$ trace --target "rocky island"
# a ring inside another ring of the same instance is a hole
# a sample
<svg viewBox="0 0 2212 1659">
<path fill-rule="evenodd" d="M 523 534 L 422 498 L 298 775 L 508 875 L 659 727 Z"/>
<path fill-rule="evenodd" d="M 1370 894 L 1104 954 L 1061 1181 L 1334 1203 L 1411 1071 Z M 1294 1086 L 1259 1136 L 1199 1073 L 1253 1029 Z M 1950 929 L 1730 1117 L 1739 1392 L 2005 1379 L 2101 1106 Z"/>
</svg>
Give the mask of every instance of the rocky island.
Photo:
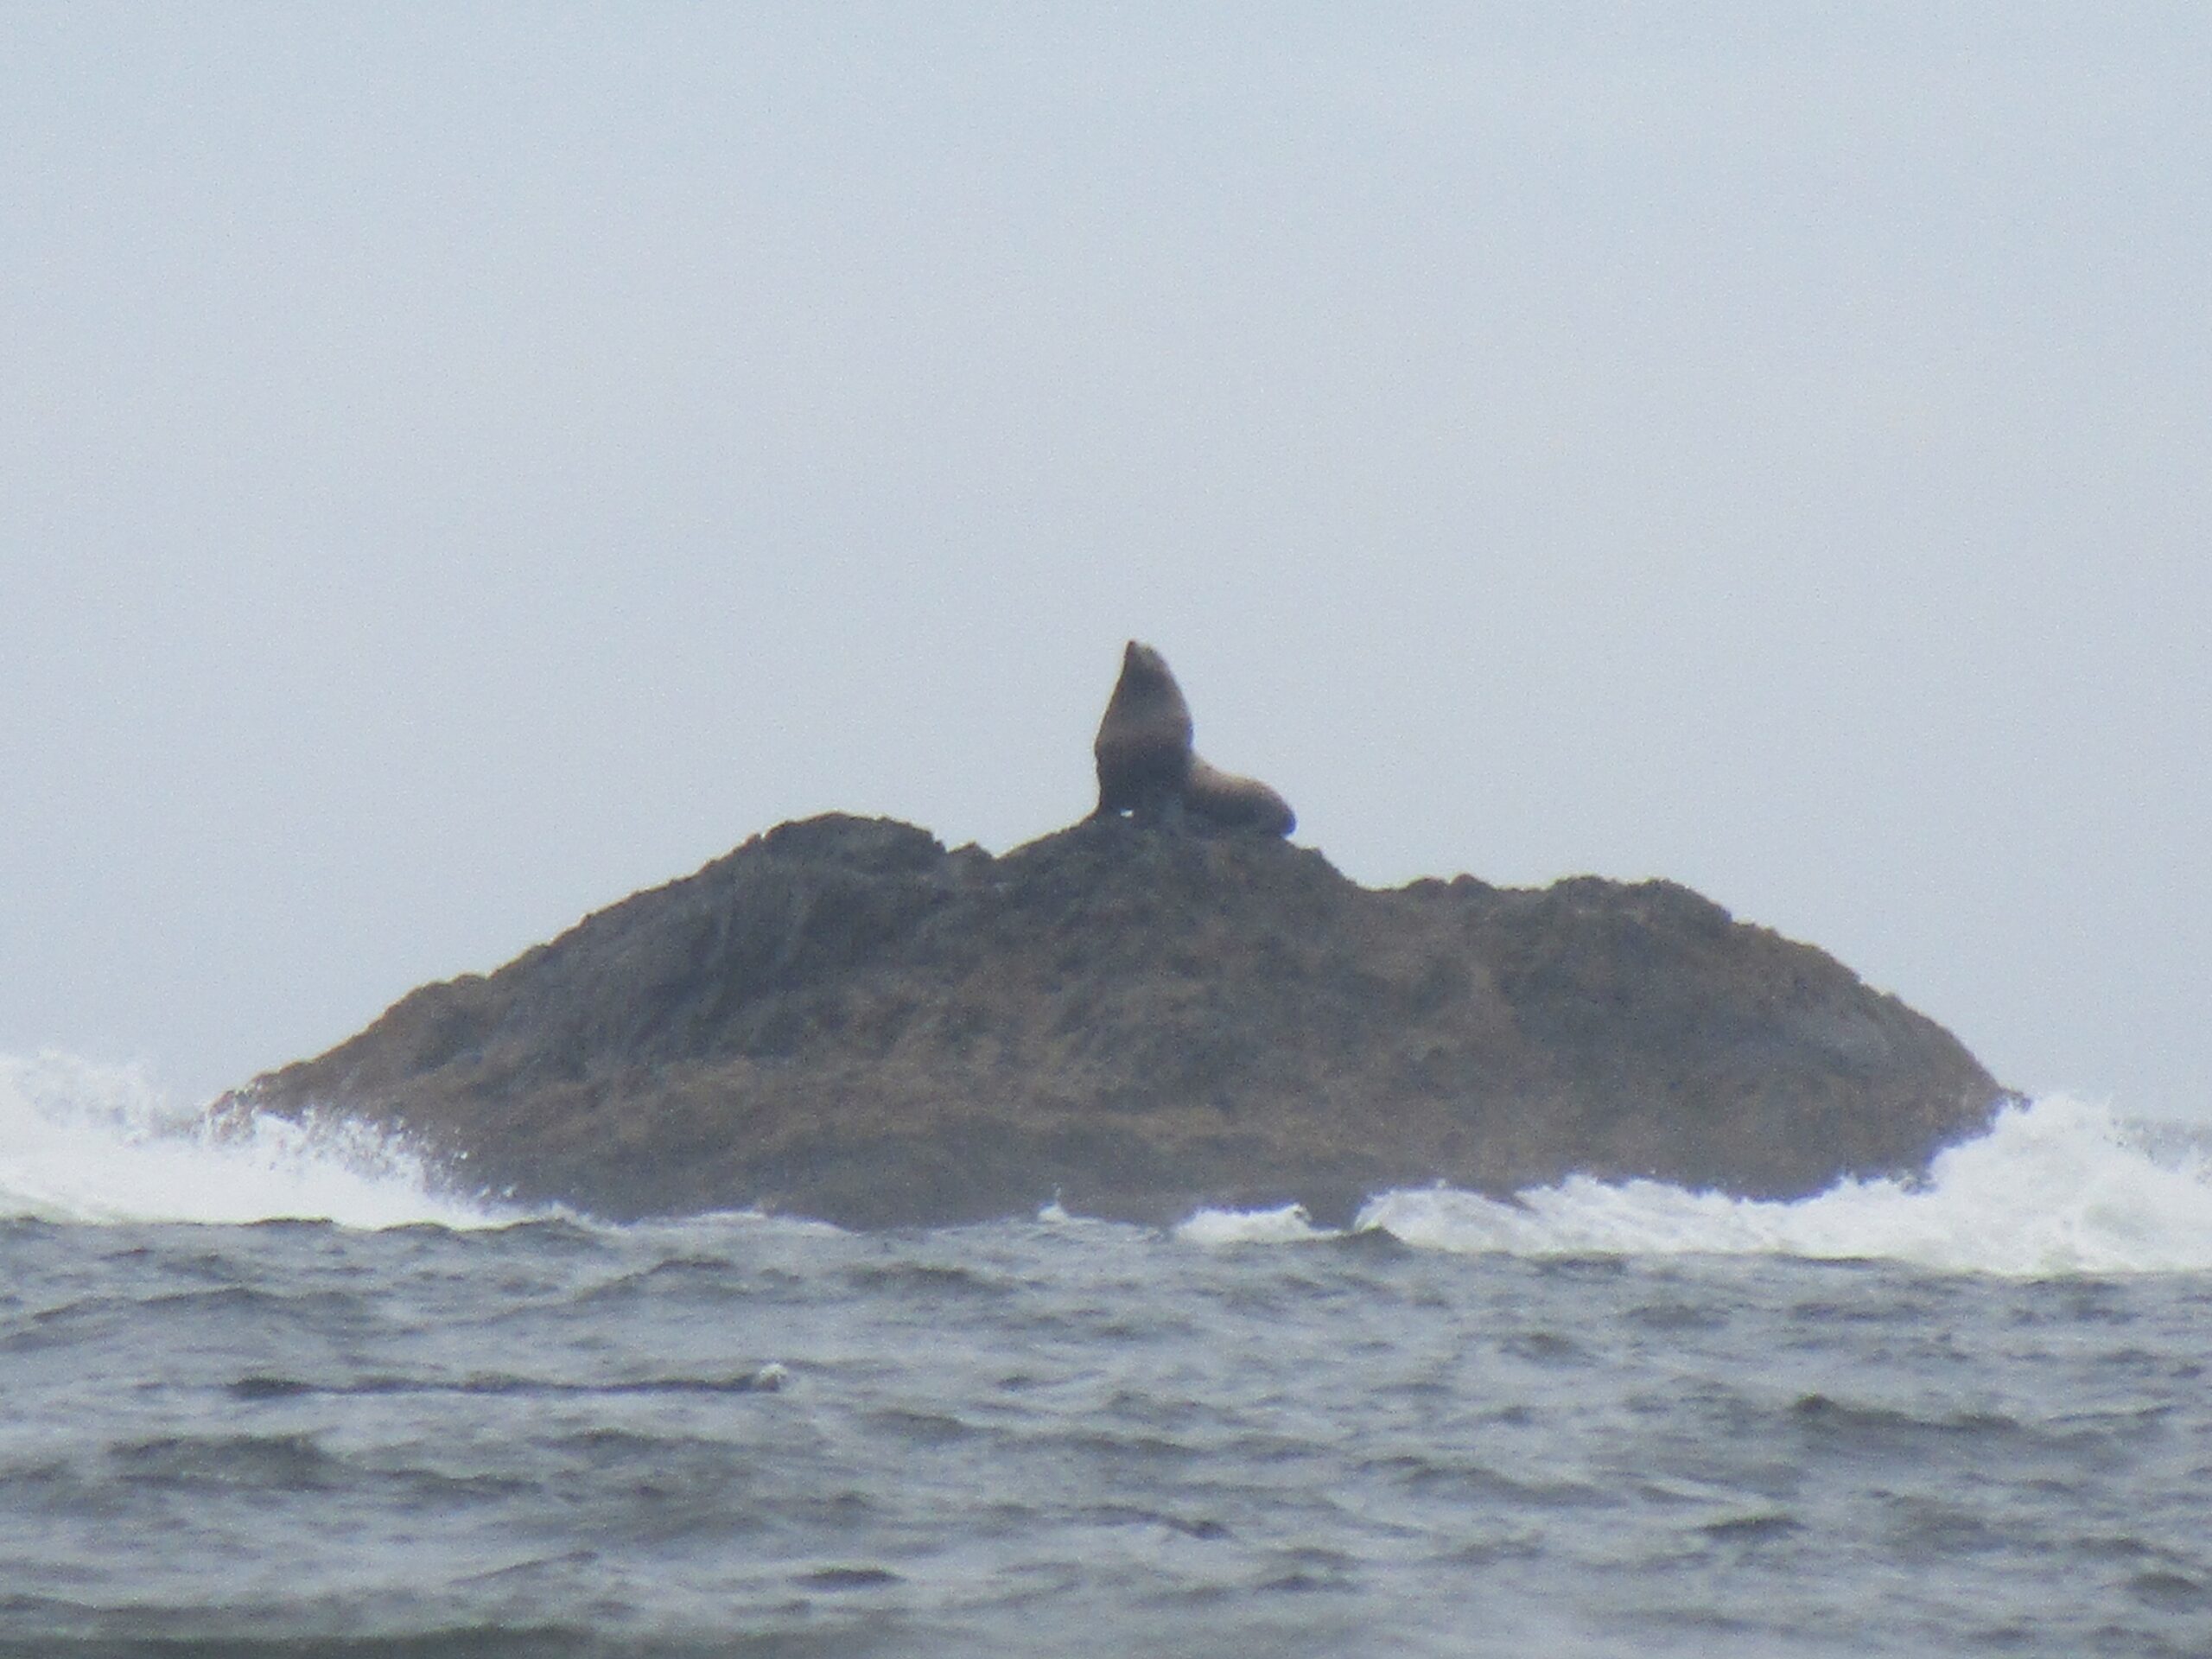
<svg viewBox="0 0 2212 1659">
<path fill-rule="evenodd" d="M 1128 699 L 1184 761 L 1133 752 L 1112 707 L 1100 734 L 1101 810 L 1085 822 L 996 857 L 899 823 L 835 815 L 780 825 L 683 879 L 617 903 L 495 972 L 423 987 L 346 1043 L 235 1090 L 219 1110 L 340 1113 L 403 1131 L 472 1186 L 618 1219 L 755 1206 L 858 1225 L 939 1224 L 1032 1213 L 1057 1198 L 1070 1212 L 1163 1223 L 1204 1206 L 1303 1203 L 1318 1219 L 1342 1223 L 1376 1192 L 1438 1182 L 1501 1194 L 1584 1172 L 1780 1198 L 1814 1192 L 1846 1174 L 1905 1173 L 1984 1124 L 2004 1091 L 1952 1035 L 1815 949 L 1745 923 L 1679 885 L 1573 878 L 1541 890 L 1497 889 L 1468 876 L 1369 890 L 1286 838 L 1290 810 L 1266 785 L 1220 773 L 1190 754 L 1187 710 L 1153 689 Z M 1115 704 L 1153 669 L 1132 645 Z"/>
</svg>

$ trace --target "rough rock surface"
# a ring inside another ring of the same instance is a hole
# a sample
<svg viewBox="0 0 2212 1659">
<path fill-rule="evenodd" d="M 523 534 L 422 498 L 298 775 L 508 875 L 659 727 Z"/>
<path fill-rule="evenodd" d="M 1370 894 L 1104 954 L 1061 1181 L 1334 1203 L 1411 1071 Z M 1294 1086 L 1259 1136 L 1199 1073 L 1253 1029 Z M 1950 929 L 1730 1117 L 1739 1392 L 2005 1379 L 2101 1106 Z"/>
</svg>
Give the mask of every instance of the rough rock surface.
<svg viewBox="0 0 2212 1659">
<path fill-rule="evenodd" d="M 480 1185 L 618 1218 L 759 1205 L 861 1226 L 1029 1214 L 1057 1195 L 1071 1211 L 1161 1222 L 1206 1204 L 1305 1203 L 1319 1218 L 1341 1221 L 1375 1191 L 1438 1181 L 1500 1193 L 1581 1172 L 1781 1197 L 1816 1190 L 1841 1174 L 1906 1172 L 1984 1122 L 2002 1091 L 1953 1036 L 1815 949 L 1745 924 L 1681 886 L 1573 878 L 1542 890 L 1499 890 L 1467 876 L 1377 892 L 1352 884 L 1316 852 L 1262 836 L 1201 836 L 1105 817 L 994 857 L 895 822 L 831 816 L 782 825 L 683 879 L 615 904 L 494 973 L 423 987 L 346 1044 L 237 1090 L 228 1109 L 335 1110 L 404 1128 Z"/>
</svg>

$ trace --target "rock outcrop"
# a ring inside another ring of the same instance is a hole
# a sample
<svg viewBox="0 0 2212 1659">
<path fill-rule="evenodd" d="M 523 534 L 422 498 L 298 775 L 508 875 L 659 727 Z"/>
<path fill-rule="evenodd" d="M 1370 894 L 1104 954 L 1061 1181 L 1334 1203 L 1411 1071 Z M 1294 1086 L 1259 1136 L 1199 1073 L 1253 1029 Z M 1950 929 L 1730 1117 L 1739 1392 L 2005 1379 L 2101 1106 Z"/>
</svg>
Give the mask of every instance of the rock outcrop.
<svg viewBox="0 0 2212 1659">
<path fill-rule="evenodd" d="M 1500 890 L 1468 877 L 1370 891 L 1341 876 L 1320 854 L 1263 835 L 1214 835 L 1101 817 L 996 857 L 892 822 L 832 816 L 779 826 L 689 877 L 620 902 L 497 971 L 423 987 L 329 1053 L 264 1077 L 225 1100 L 226 1111 L 338 1112 L 403 1128 L 473 1185 L 616 1218 L 757 1205 L 854 1224 L 937 1224 L 1033 1212 L 1056 1196 L 1073 1212 L 1165 1222 L 1202 1205 L 1303 1202 L 1319 1218 L 1343 1221 L 1373 1192 L 1439 1181 L 1501 1194 L 1580 1172 L 1772 1196 L 1802 1195 L 1844 1174 L 1908 1172 L 1984 1122 L 2003 1091 L 1949 1033 L 1814 949 L 1745 924 L 1680 886 L 1573 878 L 1542 890 Z"/>
</svg>

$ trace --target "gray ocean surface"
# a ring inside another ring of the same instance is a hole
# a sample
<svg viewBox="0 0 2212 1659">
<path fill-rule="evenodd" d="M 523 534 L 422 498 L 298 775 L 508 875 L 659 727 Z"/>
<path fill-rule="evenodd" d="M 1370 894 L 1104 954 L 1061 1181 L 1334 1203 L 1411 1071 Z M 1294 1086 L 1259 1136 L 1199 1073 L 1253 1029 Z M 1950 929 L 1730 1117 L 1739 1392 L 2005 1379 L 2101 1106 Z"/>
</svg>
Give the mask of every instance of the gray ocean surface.
<svg viewBox="0 0 2212 1659">
<path fill-rule="evenodd" d="M 1064 1217 L 880 1236 L 741 1215 L 611 1229 L 564 1218 L 379 1224 L 91 1217 L 82 1192 L 57 1193 L 54 1142 L 23 1143 L 0 1252 L 0 1651 L 10 1655 L 2202 1655 L 2212 1650 L 2212 1195 L 2199 1150 L 2155 1152 L 2084 1114 L 2041 1107 L 2046 1165 L 2071 1167 L 2089 1197 L 2025 1257 L 1989 1181 L 2055 1179 L 2033 1145 L 1990 1143 L 1923 1190 L 1867 1189 L 1791 1207 L 1592 1184 L 1500 1207 L 1450 1194 L 1411 1195 L 1348 1235 L 1318 1234 L 1294 1216 L 1213 1217 L 1163 1232 Z"/>
</svg>

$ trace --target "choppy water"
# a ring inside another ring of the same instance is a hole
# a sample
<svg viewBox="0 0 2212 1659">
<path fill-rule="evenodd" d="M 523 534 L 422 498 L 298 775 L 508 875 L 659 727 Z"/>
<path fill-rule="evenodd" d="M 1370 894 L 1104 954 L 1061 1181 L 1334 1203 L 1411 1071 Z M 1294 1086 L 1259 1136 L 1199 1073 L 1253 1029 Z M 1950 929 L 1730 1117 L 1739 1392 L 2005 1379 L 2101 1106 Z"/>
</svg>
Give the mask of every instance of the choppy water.
<svg viewBox="0 0 2212 1659">
<path fill-rule="evenodd" d="M 383 1148 L 279 1131 L 213 1146 L 126 1076 L 50 1061 L 0 1066 L 0 1651 L 29 1655 L 2205 1654 L 2212 1641 L 2212 1174 L 2188 1140 L 2146 1141 L 2091 1107 L 2049 1100 L 1948 1158 L 1923 1190 L 1859 1185 L 1789 1206 L 1577 1182 L 1504 1206 L 1441 1192 L 1385 1197 L 1351 1235 L 1319 1235 L 1293 1216 L 1200 1217 L 1172 1234 L 1067 1219 L 874 1236 L 738 1216 L 620 1229 L 493 1215 L 424 1192 L 420 1172 Z"/>
</svg>

